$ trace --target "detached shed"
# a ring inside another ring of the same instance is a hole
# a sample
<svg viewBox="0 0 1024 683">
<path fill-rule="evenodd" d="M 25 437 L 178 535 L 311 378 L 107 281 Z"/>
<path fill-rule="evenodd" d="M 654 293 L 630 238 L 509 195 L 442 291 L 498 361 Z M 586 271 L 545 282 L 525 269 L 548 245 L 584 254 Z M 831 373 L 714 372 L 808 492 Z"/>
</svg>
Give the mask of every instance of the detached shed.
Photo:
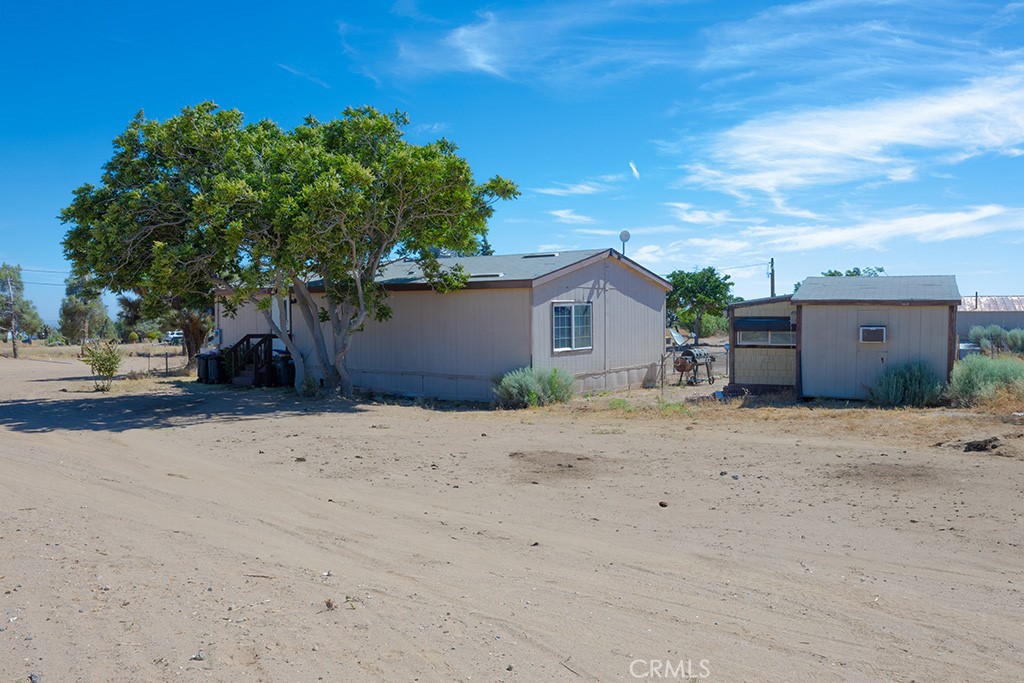
<svg viewBox="0 0 1024 683">
<path fill-rule="evenodd" d="M 654 384 L 659 373 L 665 323 L 667 281 L 612 249 L 442 258 L 444 268 L 460 265 L 470 276 L 466 288 L 446 294 L 436 293 L 424 279 L 418 265 L 412 260 L 395 261 L 382 270 L 376 281 L 388 291 L 392 317 L 384 322 L 368 320 L 354 338 L 347 360 L 355 386 L 373 391 L 448 399 L 491 401 L 493 380 L 518 367 L 559 368 L 576 377 L 581 392 Z M 225 345 L 250 334 L 270 331 L 251 306 L 245 306 L 229 319 L 218 306 L 218 321 Z M 309 333 L 300 322 L 290 328 L 297 345 L 305 352 L 313 348 Z"/>
<path fill-rule="evenodd" d="M 865 400 L 871 387 L 886 367 L 917 361 L 925 362 L 942 380 L 947 380 L 956 356 L 956 311 L 961 299 L 953 276 L 887 276 L 883 277 L 814 277 L 806 279 L 794 295 L 733 304 L 730 308 L 730 337 L 734 354 L 730 361 L 730 392 L 755 391 L 790 386 L 801 396 Z"/>
</svg>

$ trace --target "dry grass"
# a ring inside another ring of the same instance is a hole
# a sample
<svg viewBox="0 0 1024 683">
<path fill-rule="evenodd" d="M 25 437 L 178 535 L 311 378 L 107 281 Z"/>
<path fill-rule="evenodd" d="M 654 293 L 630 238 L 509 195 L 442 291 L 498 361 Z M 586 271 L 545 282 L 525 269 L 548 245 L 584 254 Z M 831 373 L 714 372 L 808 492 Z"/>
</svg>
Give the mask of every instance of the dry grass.
<svg viewBox="0 0 1024 683">
<path fill-rule="evenodd" d="M 973 407 L 976 411 L 990 415 L 1006 417 L 1015 413 L 1024 412 L 1024 388 L 1011 386 L 997 388 L 993 397 L 981 400 Z"/>
</svg>

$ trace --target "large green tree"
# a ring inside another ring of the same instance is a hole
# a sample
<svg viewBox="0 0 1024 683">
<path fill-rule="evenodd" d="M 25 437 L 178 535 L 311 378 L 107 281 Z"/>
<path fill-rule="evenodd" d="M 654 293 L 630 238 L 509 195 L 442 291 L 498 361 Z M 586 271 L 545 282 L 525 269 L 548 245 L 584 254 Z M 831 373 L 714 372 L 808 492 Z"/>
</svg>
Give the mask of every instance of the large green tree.
<svg viewBox="0 0 1024 683">
<path fill-rule="evenodd" d="M 66 280 L 65 296 L 61 304 L 59 318 L 60 333 L 71 343 L 83 343 L 87 340 L 95 338 L 111 338 L 115 332 L 113 324 L 98 293 L 87 278 L 71 276 Z"/>
<path fill-rule="evenodd" d="M 699 343 L 699 336 L 703 317 L 708 314 L 720 315 L 733 299 L 731 292 L 732 284 L 730 276 L 719 274 L 715 268 L 707 267 L 702 269 L 690 271 L 677 270 L 669 274 L 668 279 L 673 286 L 668 295 L 668 310 L 678 317 L 686 316 L 694 320 L 693 329 L 695 343 Z"/>
<path fill-rule="evenodd" d="M 9 332 L 12 337 L 12 341 L 15 357 L 17 357 L 17 339 L 20 334 L 34 335 L 42 329 L 43 323 L 33 303 L 24 297 L 24 285 L 20 266 L 3 263 L 0 267 L 0 338 L 6 338 Z"/>
<path fill-rule="evenodd" d="M 83 186 L 62 217 L 74 225 L 64 243 L 69 257 L 83 271 L 96 273 L 115 292 L 131 289 L 149 301 L 179 298 L 185 303 L 211 299 L 216 291 L 230 308 L 246 304 L 257 305 L 276 334 L 297 359 L 296 386 L 301 387 L 308 371 L 328 388 L 349 395 L 353 390 L 345 362 L 353 338 L 368 317 L 380 319 L 389 316 L 385 293 L 373 280 L 390 259 L 414 256 L 438 290 L 455 289 L 465 282 L 465 273 L 443 270 L 434 252 L 439 248 L 469 253 L 478 249 L 496 200 L 517 196 L 516 185 L 498 176 L 477 185 L 467 163 L 448 140 L 418 146 L 405 142 L 402 131 L 408 120 L 401 114 L 386 115 L 368 107 L 346 110 L 342 118 L 325 123 L 311 118 L 290 132 L 269 121 L 244 125 L 241 114 L 206 102 L 164 122 L 146 120 L 141 113 L 115 142 L 115 157 L 107 164 L 102 187 Z M 283 309 L 289 296 L 294 296 L 298 322 L 307 326 L 314 350 L 304 354 L 274 321 L 271 308 Z"/>
<path fill-rule="evenodd" d="M 219 110 L 211 102 L 184 109 L 181 114 L 166 121 L 147 120 L 141 111 L 114 141 L 114 156 L 106 163 L 99 185 L 85 184 L 75 190 L 73 202 L 60 213 L 63 222 L 70 225 L 63 247 L 76 276 L 89 276 L 96 285 L 119 294 L 131 293 L 140 298 L 144 318 L 176 318 L 191 360 L 208 332 L 216 276 L 220 276 L 234 255 L 227 227 L 233 218 L 212 207 L 208 198 L 215 196 L 218 183 L 238 167 L 241 143 L 241 114 L 232 110 Z"/>
</svg>

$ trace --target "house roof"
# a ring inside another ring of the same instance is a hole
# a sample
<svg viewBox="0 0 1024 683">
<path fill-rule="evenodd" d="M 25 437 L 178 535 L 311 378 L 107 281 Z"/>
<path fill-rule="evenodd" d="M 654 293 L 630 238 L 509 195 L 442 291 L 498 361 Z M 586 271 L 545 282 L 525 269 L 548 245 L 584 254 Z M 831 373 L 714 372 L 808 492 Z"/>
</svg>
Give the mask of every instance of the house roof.
<svg viewBox="0 0 1024 683">
<path fill-rule="evenodd" d="M 953 275 L 936 275 L 932 276 L 824 277 L 810 277 L 804 280 L 799 289 L 792 297 L 793 304 L 848 303 L 888 303 L 899 304 L 912 303 L 957 305 L 962 301 Z"/>
<path fill-rule="evenodd" d="M 984 295 L 980 296 L 967 296 L 963 298 L 958 310 L 961 312 L 984 311 L 989 312 L 1004 312 L 1013 311 L 1024 312 L 1024 296 L 1019 295 L 1013 296 L 1001 296 Z"/>
<path fill-rule="evenodd" d="M 439 259 L 443 268 L 462 267 L 469 277 L 467 287 L 525 287 L 542 278 L 570 268 L 590 259 L 613 258 L 648 279 L 668 290 L 672 287 L 667 281 L 612 249 L 600 249 L 484 256 L 446 256 Z M 418 263 L 412 259 L 405 259 L 388 264 L 383 268 L 376 278 L 377 283 L 391 290 L 430 288 Z"/>
</svg>

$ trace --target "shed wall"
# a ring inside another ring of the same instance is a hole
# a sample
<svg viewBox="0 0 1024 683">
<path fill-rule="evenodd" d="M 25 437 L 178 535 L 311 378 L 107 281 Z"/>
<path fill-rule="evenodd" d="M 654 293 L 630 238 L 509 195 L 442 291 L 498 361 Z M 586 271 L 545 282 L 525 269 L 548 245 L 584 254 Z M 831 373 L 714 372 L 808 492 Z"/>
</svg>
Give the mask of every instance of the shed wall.
<svg viewBox="0 0 1024 683">
<path fill-rule="evenodd" d="M 532 337 L 531 346 L 534 368 L 561 368 L 576 377 L 578 392 L 587 392 L 625 387 L 636 387 L 656 382 L 660 366 L 665 326 L 666 290 L 612 259 L 603 259 L 534 287 L 532 299 Z M 588 350 L 557 352 L 553 350 L 553 303 L 558 302 L 588 302 L 592 302 L 593 348 Z"/>
<path fill-rule="evenodd" d="M 845 305 L 803 305 L 800 331 L 802 392 L 804 396 L 856 399 L 867 399 L 869 389 L 886 367 L 922 360 L 939 378 L 946 379 L 949 354 L 949 306 L 867 306 Z M 859 328 L 863 325 L 884 325 L 887 329 L 885 343 L 860 343 Z"/>
<path fill-rule="evenodd" d="M 740 347 L 732 351 L 736 354 L 734 368 L 734 378 L 729 381 L 734 384 L 745 385 L 791 386 L 795 385 L 796 355 L 795 349 L 790 347 L 774 348 L 766 348 L 762 347 L 746 349 Z"/>
<path fill-rule="evenodd" d="M 756 347 L 739 345 L 731 332 L 730 352 L 732 356 L 730 370 L 730 384 L 746 387 L 767 386 L 795 386 L 796 350 L 792 347 Z M 792 319 L 795 314 L 795 306 L 788 301 L 777 301 L 733 308 L 733 317 L 737 319 L 747 317 L 788 317 Z"/>
</svg>

